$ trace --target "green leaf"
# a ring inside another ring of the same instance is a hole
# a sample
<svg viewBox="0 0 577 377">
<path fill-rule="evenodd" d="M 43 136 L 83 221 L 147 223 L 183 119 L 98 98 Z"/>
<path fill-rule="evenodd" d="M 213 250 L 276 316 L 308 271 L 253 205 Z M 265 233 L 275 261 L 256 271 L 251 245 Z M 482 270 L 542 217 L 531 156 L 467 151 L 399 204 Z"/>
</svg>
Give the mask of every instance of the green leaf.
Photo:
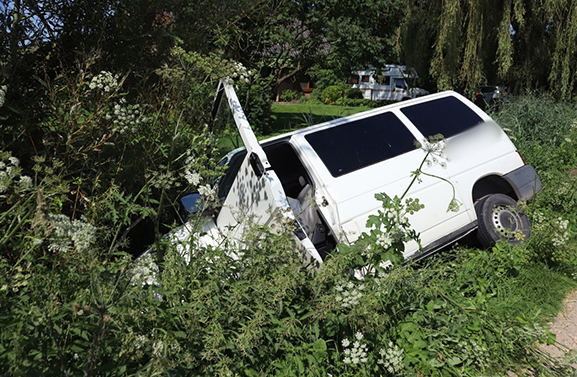
<svg viewBox="0 0 577 377">
<path fill-rule="evenodd" d="M 459 357 L 455 356 L 453 356 L 447 359 L 447 363 L 452 366 L 454 366 L 458 365 L 462 363 L 462 361 Z"/>
</svg>

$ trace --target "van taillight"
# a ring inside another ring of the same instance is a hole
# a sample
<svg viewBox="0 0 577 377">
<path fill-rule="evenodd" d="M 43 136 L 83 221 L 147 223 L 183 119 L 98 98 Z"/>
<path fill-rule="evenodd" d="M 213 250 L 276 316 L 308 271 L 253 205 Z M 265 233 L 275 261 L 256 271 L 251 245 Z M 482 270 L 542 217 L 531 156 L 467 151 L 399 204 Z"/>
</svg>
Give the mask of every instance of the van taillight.
<svg viewBox="0 0 577 377">
<path fill-rule="evenodd" d="M 526 162 L 523 157 L 520 151 L 517 150 L 517 152 L 522 161 L 525 166 L 526 164 Z"/>
</svg>

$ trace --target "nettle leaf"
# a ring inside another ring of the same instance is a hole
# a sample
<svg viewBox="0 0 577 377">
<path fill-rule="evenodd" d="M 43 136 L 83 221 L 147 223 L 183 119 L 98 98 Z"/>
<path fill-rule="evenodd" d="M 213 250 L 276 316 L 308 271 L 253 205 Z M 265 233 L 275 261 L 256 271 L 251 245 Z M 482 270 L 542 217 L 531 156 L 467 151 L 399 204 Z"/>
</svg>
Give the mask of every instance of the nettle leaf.
<svg viewBox="0 0 577 377">
<path fill-rule="evenodd" d="M 426 306 L 428 312 L 433 312 L 438 309 L 442 308 L 446 306 L 446 304 L 443 300 L 437 299 L 433 299 L 428 302 Z"/>
<path fill-rule="evenodd" d="M 433 358 L 429 360 L 429 365 L 435 368 L 441 368 L 445 365 L 443 363 L 436 358 Z"/>
<path fill-rule="evenodd" d="M 452 356 L 446 360 L 447 363 L 452 366 L 456 366 L 462 363 L 462 361 L 459 357 L 455 356 Z"/>
</svg>

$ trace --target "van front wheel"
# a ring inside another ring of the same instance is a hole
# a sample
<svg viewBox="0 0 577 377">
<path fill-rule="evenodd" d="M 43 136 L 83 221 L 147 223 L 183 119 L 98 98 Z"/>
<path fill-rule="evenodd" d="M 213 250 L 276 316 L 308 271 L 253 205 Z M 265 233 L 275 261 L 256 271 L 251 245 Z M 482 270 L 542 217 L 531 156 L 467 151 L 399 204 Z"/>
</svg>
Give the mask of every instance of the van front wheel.
<svg viewBox="0 0 577 377">
<path fill-rule="evenodd" d="M 531 235 L 530 228 L 530 223 L 528 217 L 518 206 L 515 200 L 508 196 L 503 194 L 491 194 L 478 201 L 475 206 L 478 220 L 478 238 L 480 243 L 485 247 L 493 247 L 497 240 L 503 239 L 512 244 L 518 244 L 528 239 Z"/>
</svg>

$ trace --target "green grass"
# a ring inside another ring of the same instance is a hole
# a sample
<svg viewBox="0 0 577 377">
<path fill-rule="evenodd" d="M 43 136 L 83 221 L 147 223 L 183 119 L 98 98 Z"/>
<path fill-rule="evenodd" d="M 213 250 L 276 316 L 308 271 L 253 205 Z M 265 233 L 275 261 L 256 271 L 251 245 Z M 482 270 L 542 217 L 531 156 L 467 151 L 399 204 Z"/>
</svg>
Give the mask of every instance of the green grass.
<svg viewBox="0 0 577 377">
<path fill-rule="evenodd" d="M 256 135 L 259 140 L 265 139 L 299 129 L 364 111 L 369 110 L 369 107 L 360 107 L 340 106 L 306 103 L 273 103 L 271 107 L 272 115 L 272 132 L 265 135 Z M 235 135 L 234 140 L 229 136 L 224 135 L 219 137 L 219 141 L 218 145 L 219 155 L 223 156 L 240 145 L 239 137 Z"/>
<path fill-rule="evenodd" d="M 357 107 L 339 106 L 307 103 L 285 104 L 280 104 L 276 103 L 272 105 L 272 112 L 275 118 L 272 125 L 273 133 L 277 134 L 286 132 L 346 116 L 371 109 L 368 107 Z"/>
</svg>

